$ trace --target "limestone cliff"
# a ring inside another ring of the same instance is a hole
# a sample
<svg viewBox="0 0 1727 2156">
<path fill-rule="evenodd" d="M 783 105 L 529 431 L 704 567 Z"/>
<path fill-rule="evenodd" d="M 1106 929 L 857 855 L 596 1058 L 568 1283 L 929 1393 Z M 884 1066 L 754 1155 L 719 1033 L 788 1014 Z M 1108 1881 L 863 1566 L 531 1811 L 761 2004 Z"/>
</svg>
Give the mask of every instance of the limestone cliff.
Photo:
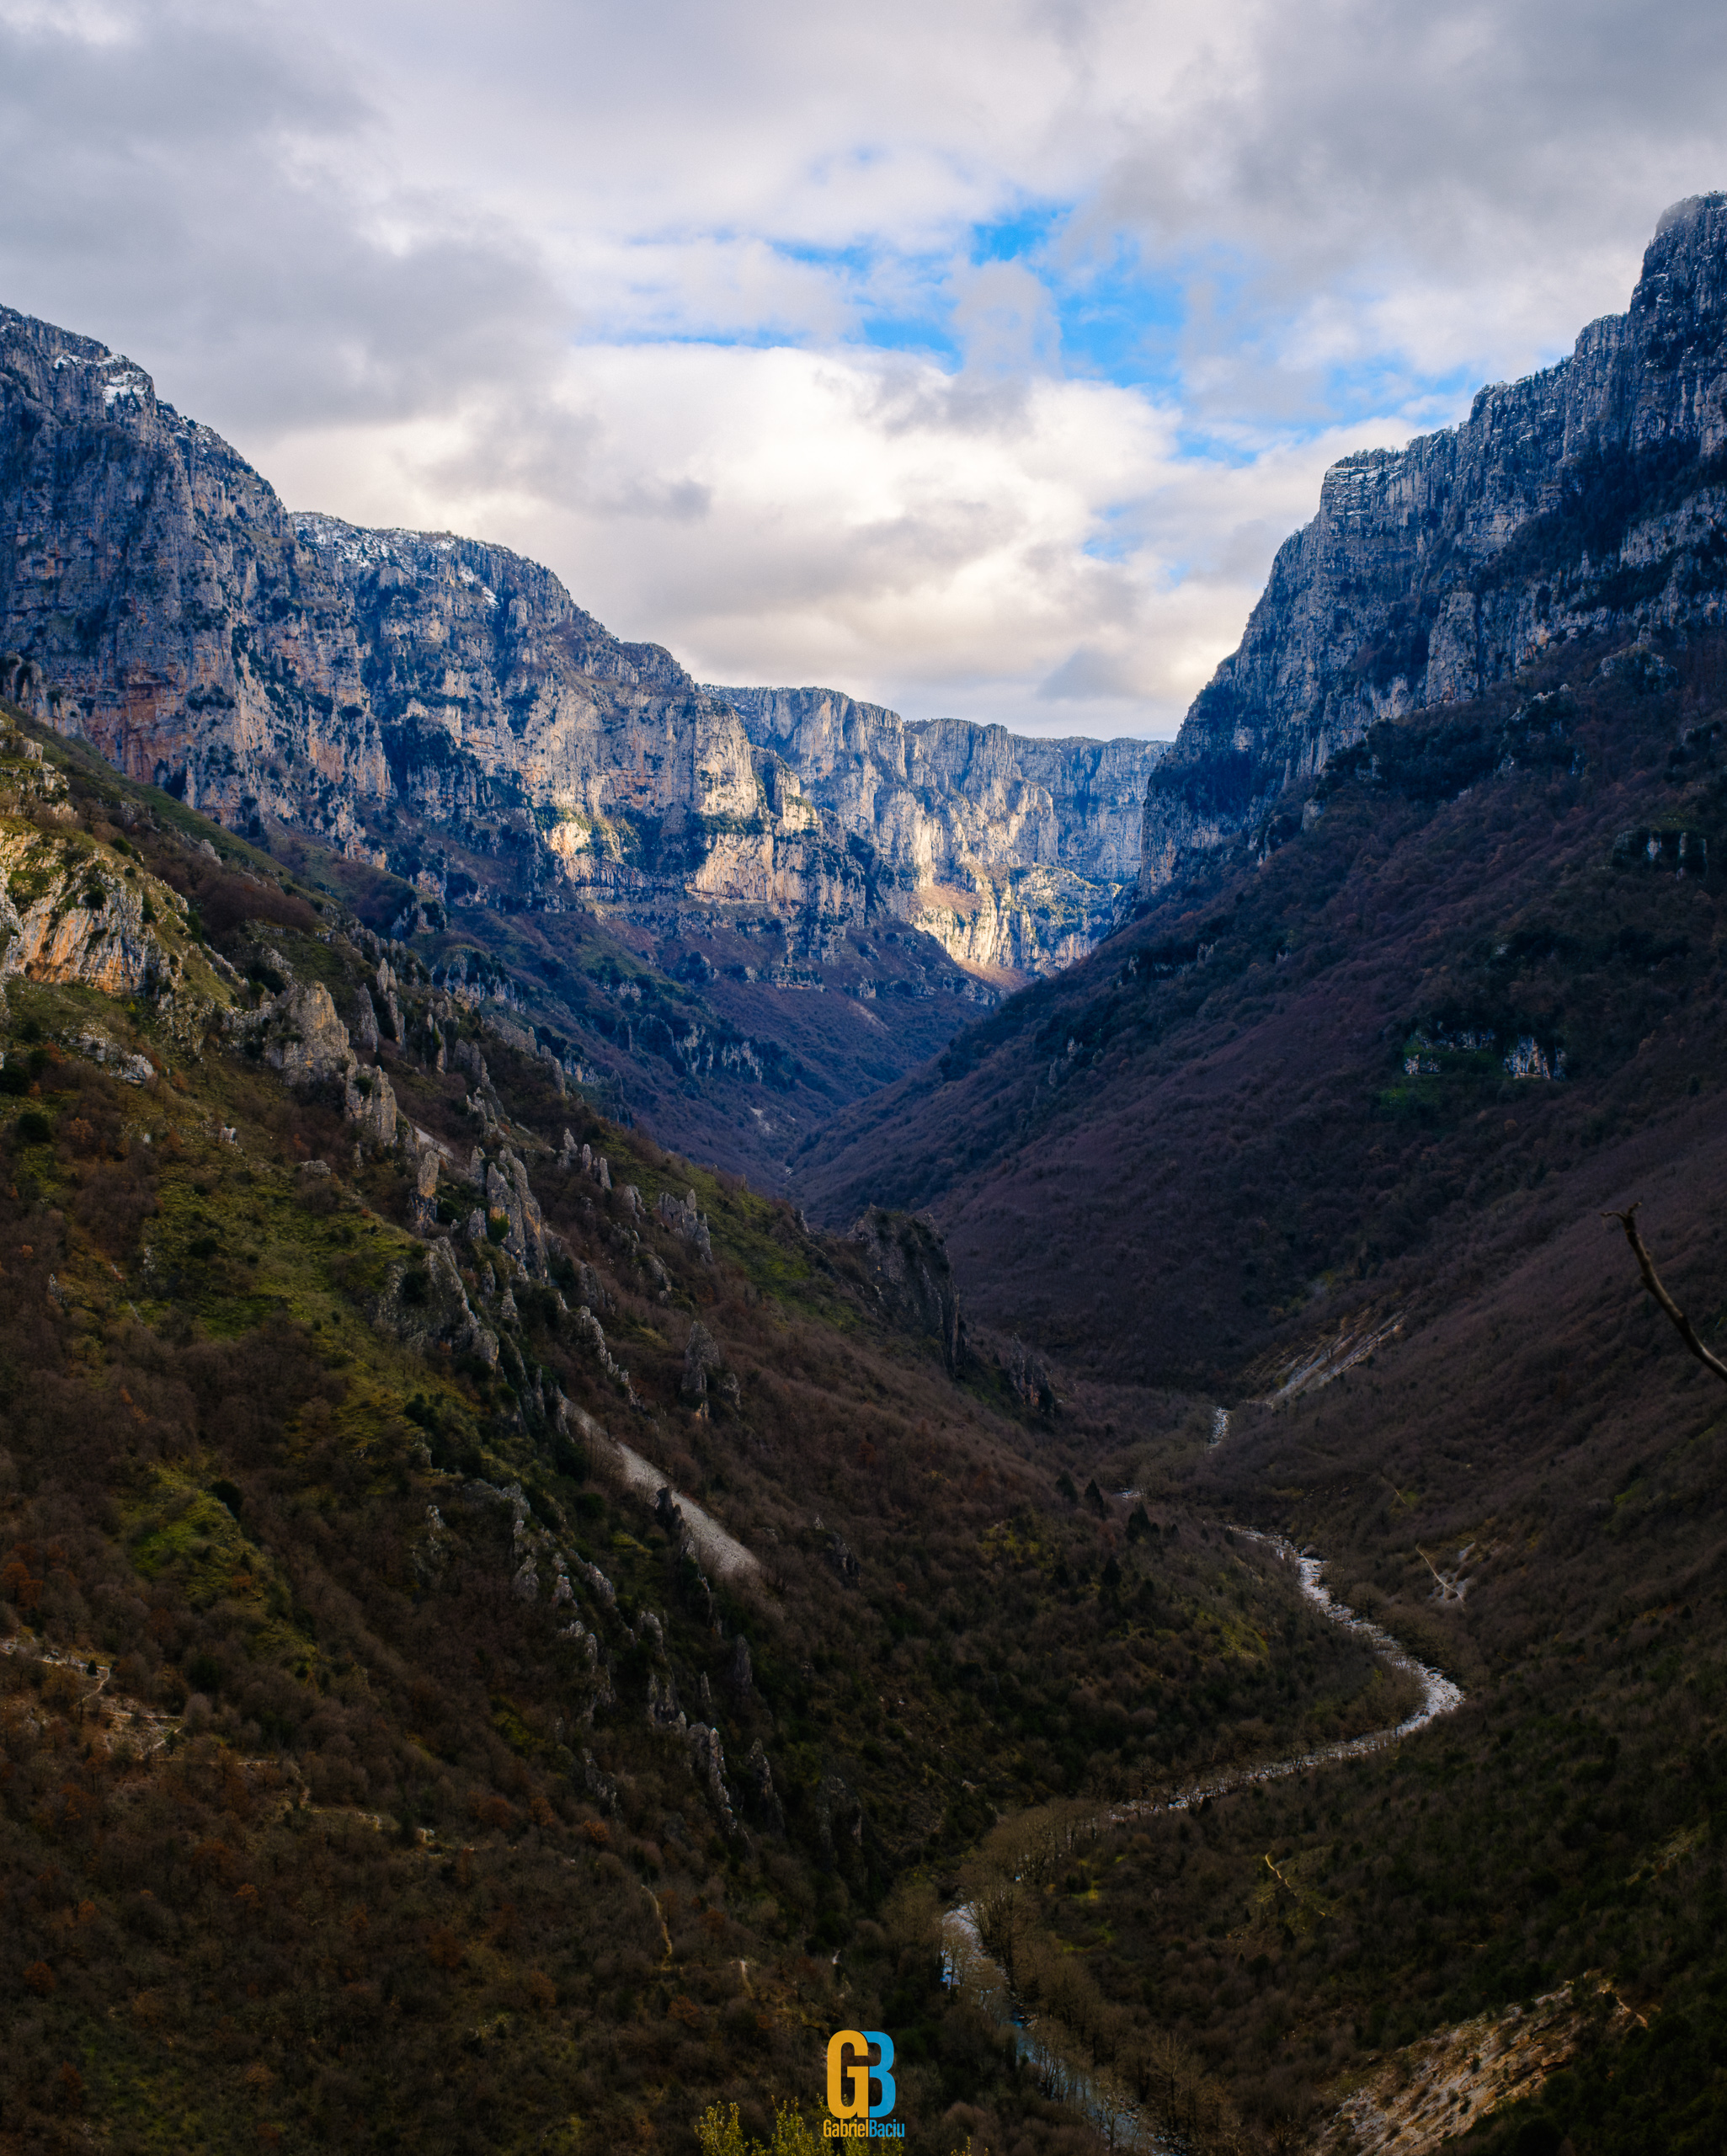
<svg viewBox="0 0 1727 2156">
<path fill-rule="evenodd" d="M 921 728 L 833 697 L 853 716 L 845 753 L 823 756 L 813 719 L 800 729 L 744 723 L 727 694 L 700 687 L 661 647 L 616 639 L 545 569 L 503 548 L 445 534 L 362 530 L 324 515 L 289 513 L 264 480 L 220 437 L 160 402 L 144 370 L 93 341 L 0 309 L 0 670 L 7 692 L 61 732 L 83 734 L 131 776 L 163 785 L 231 827 L 256 834 L 272 818 L 308 830 L 410 880 L 434 914 L 459 903 L 610 913 L 664 935 L 690 920 L 738 910 L 783 925 L 788 957 L 819 958 L 877 909 L 931 929 L 954 957 L 980 971 L 1045 969 L 1084 951 L 1110 924 L 1127 867 L 1122 835 L 1149 753 L 1143 745 L 1015 742 L 1001 730 L 938 722 Z"/>
<path fill-rule="evenodd" d="M 1184 852 L 1214 845 L 1260 817 L 1285 787 L 1311 776 L 1378 718 L 1474 696 L 1552 643 L 1588 631 L 1661 635 L 1719 618 L 1727 559 L 1727 195 L 1711 195 L 1678 204 L 1661 218 L 1628 312 L 1590 324 L 1567 360 L 1524 381 L 1481 390 L 1464 424 L 1389 451 L 1346 457 L 1325 475 L 1318 516 L 1283 545 L 1241 643 L 1202 692 L 1146 790 L 1140 883 L 1147 894 L 1175 876 Z"/>
<path fill-rule="evenodd" d="M 892 710 L 822 688 L 713 687 L 712 692 L 738 711 L 754 742 L 782 757 L 806 794 L 848 835 L 867 842 L 881 909 L 934 935 L 959 962 L 986 970 L 1047 974 L 1081 955 L 1113 926 L 1122 890 L 1137 874 L 1144 787 L 1160 744 L 1135 740 L 1038 739 L 951 718 L 909 723 Z"/>
</svg>

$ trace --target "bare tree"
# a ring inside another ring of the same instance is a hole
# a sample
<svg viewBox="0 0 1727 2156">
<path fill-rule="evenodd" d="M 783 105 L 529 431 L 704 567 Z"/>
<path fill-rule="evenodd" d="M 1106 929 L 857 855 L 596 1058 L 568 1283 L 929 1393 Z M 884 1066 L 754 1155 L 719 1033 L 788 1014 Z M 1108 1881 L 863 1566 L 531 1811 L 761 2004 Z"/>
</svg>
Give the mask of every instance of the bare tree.
<svg viewBox="0 0 1727 2156">
<path fill-rule="evenodd" d="M 1669 1317 L 1689 1351 L 1724 1383 L 1727 1383 L 1727 1364 L 1704 1346 L 1687 1318 L 1663 1286 L 1634 1219 L 1642 1202 L 1637 1201 L 1627 1210 L 1602 1213 L 1603 1219 L 1616 1219 L 1621 1224 L 1637 1262 L 1645 1286 Z"/>
</svg>

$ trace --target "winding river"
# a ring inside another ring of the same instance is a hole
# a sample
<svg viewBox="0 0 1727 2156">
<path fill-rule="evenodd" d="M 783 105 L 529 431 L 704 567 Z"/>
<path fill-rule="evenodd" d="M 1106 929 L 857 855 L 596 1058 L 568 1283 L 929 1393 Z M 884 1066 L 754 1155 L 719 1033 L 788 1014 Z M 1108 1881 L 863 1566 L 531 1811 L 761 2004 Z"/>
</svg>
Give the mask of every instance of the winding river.
<svg viewBox="0 0 1727 2156">
<path fill-rule="evenodd" d="M 1234 1526 L 1229 1532 L 1258 1544 L 1297 1569 L 1298 1590 L 1327 1620 L 1369 1646 L 1389 1667 L 1415 1678 L 1421 1694 L 1416 1709 L 1393 1727 L 1237 1769 L 1156 1800 L 1149 1799 L 1108 1806 L 1076 1831 L 1115 1827 L 1134 1818 L 1189 1810 L 1213 1797 L 1372 1753 L 1395 1744 L 1460 1706 L 1464 1695 L 1458 1684 L 1416 1659 L 1389 1632 L 1335 1599 L 1323 1582 L 1324 1560 L 1298 1550 L 1282 1536 Z M 1152 2156 L 1177 2156 L 1184 2145 L 1159 2135 L 1139 2110 L 1107 2082 L 1075 2065 L 1061 2046 L 1040 2036 L 1038 2021 L 1021 2015 L 1003 1972 L 983 1948 L 973 1908 L 966 1903 L 948 1913 L 944 1920 L 947 1980 L 966 1989 L 981 2009 L 1013 2035 L 1016 2054 L 1032 2064 L 1047 2093 L 1077 2109 L 1103 2134 L 1112 2149 L 1146 2151 Z"/>
</svg>

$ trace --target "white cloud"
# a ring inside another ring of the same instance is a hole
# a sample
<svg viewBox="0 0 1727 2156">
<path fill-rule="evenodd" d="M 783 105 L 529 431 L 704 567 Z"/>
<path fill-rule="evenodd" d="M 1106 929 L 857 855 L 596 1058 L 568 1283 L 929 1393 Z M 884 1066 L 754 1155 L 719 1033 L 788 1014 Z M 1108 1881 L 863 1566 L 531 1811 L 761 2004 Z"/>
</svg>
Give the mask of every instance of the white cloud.
<svg viewBox="0 0 1727 2156">
<path fill-rule="evenodd" d="M 450 525 L 559 564 L 577 595 L 620 634 L 666 643 L 700 679 L 830 683 L 908 711 L 1002 718 L 1036 731 L 1168 733 L 1246 616 L 1276 543 L 1309 509 L 1337 439 L 1265 451 L 1251 462 L 1198 462 L 1181 451 L 1174 413 L 1113 385 L 1051 379 L 977 382 L 913 358 L 661 344 L 582 349 L 569 357 L 555 398 L 501 417 L 486 401 L 437 421 L 292 435 L 266 461 L 294 501 L 364 520 Z"/>
</svg>

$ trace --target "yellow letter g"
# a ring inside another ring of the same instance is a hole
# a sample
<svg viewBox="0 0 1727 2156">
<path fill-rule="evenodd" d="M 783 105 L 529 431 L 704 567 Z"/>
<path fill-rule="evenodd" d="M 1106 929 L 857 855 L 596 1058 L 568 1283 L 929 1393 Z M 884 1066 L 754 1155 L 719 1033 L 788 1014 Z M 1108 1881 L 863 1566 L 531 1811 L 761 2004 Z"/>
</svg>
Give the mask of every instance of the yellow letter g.
<svg viewBox="0 0 1727 2156">
<path fill-rule="evenodd" d="M 831 2115 L 839 2119 L 862 2118 L 867 2116 L 869 2098 L 868 2061 L 869 2047 L 862 2033 L 848 2029 L 837 2031 L 830 2039 L 827 2050 L 827 2105 Z"/>
</svg>

